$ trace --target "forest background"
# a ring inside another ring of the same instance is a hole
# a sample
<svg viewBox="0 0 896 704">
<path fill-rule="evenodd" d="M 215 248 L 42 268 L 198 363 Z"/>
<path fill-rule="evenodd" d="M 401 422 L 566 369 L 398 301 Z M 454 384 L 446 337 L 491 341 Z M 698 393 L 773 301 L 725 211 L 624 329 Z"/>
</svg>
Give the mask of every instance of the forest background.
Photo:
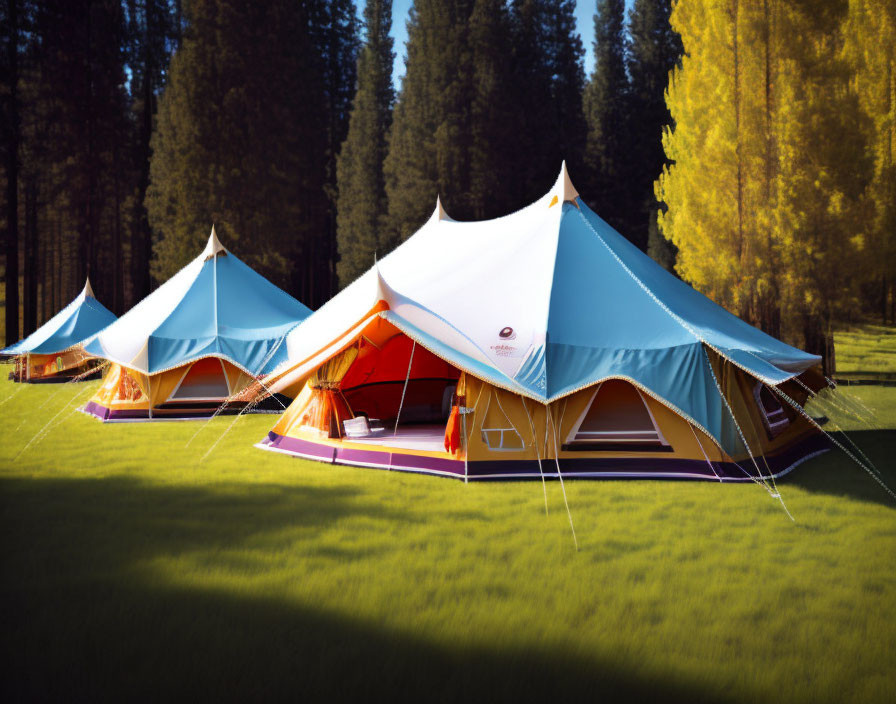
<svg viewBox="0 0 896 704">
<path fill-rule="evenodd" d="M 828 372 L 834 372 L 833 330 L 860 319 L 896 320 L 896 7 L 892 0 L 600 0 L 593 7 L 593 68 L 587 77 L 574 0 L 414 0 L 407 16 L 407 45 L 394 47 L 391 1 L 332 0 L 1 0 L 0 81 L 5 337 L 8 344 L 33 331 L 79 291 L 89 273 L 97 298 L 120 315 L 195 256 L 214 222 L 221 239 L 244 260 L 308 305 L 316 308 L 425 222 L 439 196 L 452 218 L 493 218 L 526 205 L 549 188 L 564 158 L 584 201 L 635 245 L 731 311 L 776 336 L 824 356 Z M 405 71 L 397 88 L 394 67 L 398 52 Z"/>
</svg>

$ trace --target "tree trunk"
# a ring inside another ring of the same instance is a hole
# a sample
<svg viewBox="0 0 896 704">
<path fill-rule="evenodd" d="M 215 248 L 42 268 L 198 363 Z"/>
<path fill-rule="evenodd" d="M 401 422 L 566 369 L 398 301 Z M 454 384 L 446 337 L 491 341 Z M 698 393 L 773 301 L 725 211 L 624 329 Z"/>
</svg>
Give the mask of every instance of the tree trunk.
<svg viewBox="0 0 896 704">
<path fill-rule="evenodd" d="M 25 183 L 25 226 L 23 280 L 23 311 L 22 332 L 23 336 L 30 335 L 37 327 L 37 299 L 38 281 L 37 258 L 38 254 L 37 201 L 37 186 L 30 177 Z"/>
<path fill-rule="evenodd" d="M 19 339 L 19 278 L 18 241 L 18 180 L 20 125 L 18 98 L 18 40 L 19 36 L 18 13 L 18 0 L 8 0 L 8 15 L 10 40 L 8 46 L 9 88 L 9 115 L 7 152 L 5 169 L 7 182 L 6 203 L 7 222 L 6 233 L 5 292 L 5 340 L 7 345 L 12 344 Z"/>
<path fill-rule="evenodd" d="M 734 90 L 733 100 L 735 124 L 735 148 L 737 195 L 737 223 L 739 260 L 743 266 L 746 259 L 746 244 L 744 236 L 744 211 L 742 150 L 740 118 L 740 68 L 739 45 L 739 0 L 734 0 L 732 7 L 733 28 Z"/>
<path fill-rule="evenodd" d="M 823 373 L 828 377 L 833 377 L 836 371 L 834 341 L 830 321 L 825 320 L 822 315 L 805 313 L 803 317 L 804 351 L 821 356 Z"/>
</svg>

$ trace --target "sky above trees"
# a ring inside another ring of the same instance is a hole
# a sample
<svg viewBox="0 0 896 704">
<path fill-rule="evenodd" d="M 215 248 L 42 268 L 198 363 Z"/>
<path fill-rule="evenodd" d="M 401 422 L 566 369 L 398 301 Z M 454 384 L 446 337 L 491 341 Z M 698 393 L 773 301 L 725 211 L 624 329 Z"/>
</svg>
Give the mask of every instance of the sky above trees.
<svg viewBox="0 0 896 704">
<path fill-rule="evenodd" d="M 393 70 L 393 78 L 396 88 L 400 88 L 401 82 L 405 73 L 405 46 L 407 39 L 407 30 L 406 23 L 412 0 L 393 0 L 393 19 L 391 35 L 394 39 L 395 55 Z M 593 29 L 593 17 L 595 13 L 595 0 L 578 0 L 576 4 L 575 18 L 578 34 L 582 37 L 586 51 L 584 59 L 585 74 L 590 76 L 594 66 Z M 362 14 L 364 6 L 364 2 L 357 2 L 357 8 L 359 19 L 363 19 Z M 626 14 L 631 8 L 634 0 L 625 0 Z"/>
</svg>

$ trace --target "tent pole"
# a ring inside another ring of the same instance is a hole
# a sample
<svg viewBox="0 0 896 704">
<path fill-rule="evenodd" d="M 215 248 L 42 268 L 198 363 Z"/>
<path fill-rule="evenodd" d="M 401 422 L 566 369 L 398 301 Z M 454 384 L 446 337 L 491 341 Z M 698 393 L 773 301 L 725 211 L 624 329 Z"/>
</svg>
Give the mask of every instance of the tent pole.
<svg viewBox="0 0 896 704">
<path fill-rule="evenodd" d="M 398 425 L 408 383 L 416 345 L 416 340 L 413 340 L 412 348 L 409 359 L 409 363 L 401 397 L 398 412 L 396 418 L 393 434 L 393 438 L 397 433 Z"/>
</svg>

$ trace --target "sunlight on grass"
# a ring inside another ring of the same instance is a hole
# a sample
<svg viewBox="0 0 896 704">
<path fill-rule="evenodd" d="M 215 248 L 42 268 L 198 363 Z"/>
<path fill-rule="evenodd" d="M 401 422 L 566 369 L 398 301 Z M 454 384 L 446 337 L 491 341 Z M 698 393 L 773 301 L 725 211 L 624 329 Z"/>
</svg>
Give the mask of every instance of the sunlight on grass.
<svg viewBox="0 0 896 704">
<path fill-rule="evenodd" d="M 185 690 L 223 698 L 276 697 L 299 690 L 353 699 L 384 688 L 440 699 L 618 695 L 631 699 L 840 702 L 893 701 L 896 626 L 890 616 L 896 603 L 896 505 L 856 466 L 834 452 L 809 462 L 778 483 L 796 524 L 758 486 L 664 481 L 579 481 L 566 484 L 581 549 L 575 553 L 558 483 L 548 484 L 550 513 L 545 517 L 541 486 L 533 481 L 473 484 L 422 476 L 325 465 L 257 451 L 251 446 L 273 425 L 273 416 L 244 416 L 204 462 L 199 461 L 233 419 L 217 418 L 186 448 L 197 422 L 105 425 L 68 410 L 43 439 L 12 460 L 40 427 L 88 386 L 65 390 L 36 410 L 59 387 L 31 386 L 1 407 L 4 562 L 3 592 L 8 638 L 17 643 L 8 659 L 9 672 L 20 672 L 22 692 L 59 695 L 74 678 L 88 695 L 115 696 L 139 687 L 162 696 Z M 873 407 L 887 430 L 850 432 L 894 486 L 896 388 L 857 387 L 845 391 Z M 0 382 L 0 403 L 16 389 Z"/>
<path fill-rule="evenodd" d="M 835 333 L 836 355 L 836 366 L 838 374 L 853 374 L 859 372 L 890 373 L 896 377 L 896 325 L 862 324 L 840 332 Z"/>
</svg>

